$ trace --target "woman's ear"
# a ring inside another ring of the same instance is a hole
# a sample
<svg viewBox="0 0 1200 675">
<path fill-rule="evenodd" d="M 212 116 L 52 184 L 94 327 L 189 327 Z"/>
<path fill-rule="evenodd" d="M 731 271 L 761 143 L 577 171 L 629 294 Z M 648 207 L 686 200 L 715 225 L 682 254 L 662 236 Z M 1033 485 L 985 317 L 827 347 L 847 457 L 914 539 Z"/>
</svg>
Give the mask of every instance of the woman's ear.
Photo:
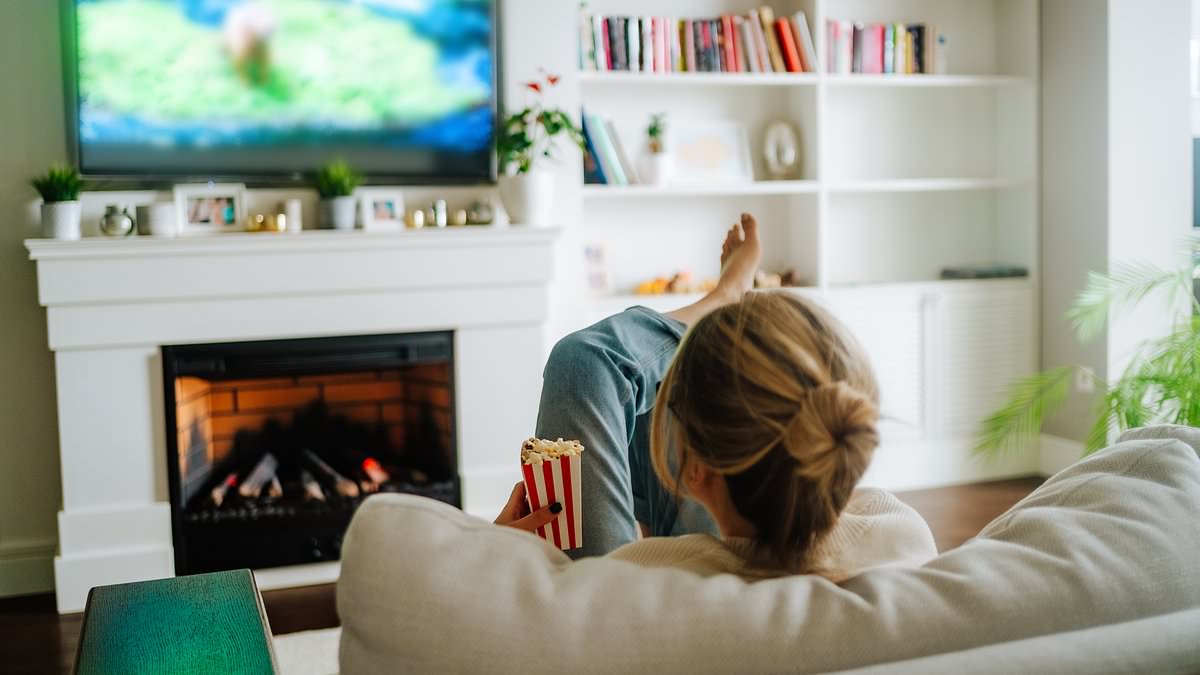
<svg viewBox="0 0 1200 675">
<path fill-rule="evenodd" d="M 686 488 L 692 495 L 702 496 L 707 494 L 711 485 L 713 477 L 717 475 L 715 471 L 700 462 L 693 459 L 688 461 L 685 467 L 683 476 Z"/>
</svg>

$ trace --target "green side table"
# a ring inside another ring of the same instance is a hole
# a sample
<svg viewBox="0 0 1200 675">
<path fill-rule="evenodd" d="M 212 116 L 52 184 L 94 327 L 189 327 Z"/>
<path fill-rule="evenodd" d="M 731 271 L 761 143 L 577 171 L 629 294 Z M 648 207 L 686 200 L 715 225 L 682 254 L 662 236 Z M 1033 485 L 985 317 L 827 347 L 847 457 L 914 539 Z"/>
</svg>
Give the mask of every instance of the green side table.
<svg viewBox="0 0 1200 675">
<path fill-rule="evenodd" d="M 276 669 L 269 625 L 253 575 L 248 569 L 92 588 L 88 596 L 74 672 L 78 675 L 165 674 L 179 675 L 214 674 L 275 675 Z"/>
</svg>

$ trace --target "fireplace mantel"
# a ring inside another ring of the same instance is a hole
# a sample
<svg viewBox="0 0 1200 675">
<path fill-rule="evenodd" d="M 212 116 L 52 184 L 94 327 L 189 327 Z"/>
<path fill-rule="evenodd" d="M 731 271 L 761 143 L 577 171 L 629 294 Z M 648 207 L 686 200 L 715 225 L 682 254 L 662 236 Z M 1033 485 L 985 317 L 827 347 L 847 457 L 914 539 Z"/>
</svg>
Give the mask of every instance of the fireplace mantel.
<svg viewBox="0 0 1200 675">
<path fill-rule="evenodd" d="M 59 611 L 81 610 L 91 586 L 174 575 L 165 469 L 165 441 L 160 346 L 174 344 L 442 330 L 454 330 L 459 452 L 465 510 L 485 516 L 502 504 L 518 474 L 512 450 L 532 431 L 540 384 L 556 229 L 466 228 L 379 233 L 314 231 L 297 234 L 239 234 L 171 239 L 141 237 L 72 241 L 28 240 L 25 247 L 37 265 L 40 302 L 47 310 L 49 348 L 55 353 L 63 507 L 59 514 L 59 551 L 54 563 Z M 337 574 L 335 563 L 316 570 L 289 568 L 259 576 L 265 587 L 323 581 Z"/>
</svg>

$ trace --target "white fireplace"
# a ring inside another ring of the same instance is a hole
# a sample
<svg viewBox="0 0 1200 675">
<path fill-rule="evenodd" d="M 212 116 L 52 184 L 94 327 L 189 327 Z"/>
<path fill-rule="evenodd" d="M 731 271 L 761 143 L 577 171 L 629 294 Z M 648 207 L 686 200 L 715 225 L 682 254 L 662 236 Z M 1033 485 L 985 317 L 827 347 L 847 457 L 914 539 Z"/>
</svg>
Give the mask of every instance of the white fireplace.
<svg viewBox="0 0 1200 675">
<path fill-rule="evenodd" d="M 172 239 L 86 239 L 79 241 L 30 240 L 25 245 L 37 265 L 40 303 L 47 308 L 49 347 L 55 353 L 62 484 L 58 556 L 54 559 L 58 608 L 62 612 L 82 610 L 90 587 L 174 575 L 167 469 L 161 345 L 453 330 L 458 452 L 464 510 L 486 516 L 502 503 L 517 475 L 514 449 L 533 429 L 544 358 L 552 252 L 557 230 L 472 228 L 379 234 L 358 232 L 306 232 L 300 235 L 248 234 Z M 258 581 L 266 588 L 336 579 L 336 562 L 262 571 Z"/>
</svg>

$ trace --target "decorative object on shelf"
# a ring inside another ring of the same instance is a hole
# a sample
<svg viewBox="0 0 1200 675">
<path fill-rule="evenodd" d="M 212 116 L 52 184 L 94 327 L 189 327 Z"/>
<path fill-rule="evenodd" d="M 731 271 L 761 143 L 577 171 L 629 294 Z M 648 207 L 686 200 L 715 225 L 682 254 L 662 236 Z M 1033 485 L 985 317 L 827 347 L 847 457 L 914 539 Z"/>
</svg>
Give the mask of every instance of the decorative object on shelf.
<svg viewBox="0 0 1200 675">
<path fill-rule="evenodd" d="M 115 204 L 106 205 L 106 210 L 99 222 L 99 230 L 103 235 L 113 237 L 122 237 L 130 235 L 134 232 L 135 225 L 133 217 L 128 212 L 128 208 Z"/>
<path fill-rule="evenodd" d="M 949 51 L 948 38 L 945 33 L 937 33 L 934 44 L 933 59 L 933 73 L 937 75 L 949 75 Z"/>
<path fill-rule="evenodd" d="M 672 124 L 668 130 L 668 145 L 673 149 L 675 164 L 673 184 L 749 183 L 754 181 L 754 172 L 745 128 L 740 123 L 732 121 L 717 121 L 704 123 Z"/>
<path fill-rule="evenodd" d="M 621 71 L 652 74 L 683 72 L 714 73 L 814 73 L 819 69 L 812 35 L 804 11 L 777 18 L 772 8 L 764 6 L 741 15 L 726 14 L 716 18 L 694 19 L 672 19 L 661 16 L 632 17 L 595 15 L 584 17 L 580 35 L 580 65 L 584 71 Z"/>
<path fill-rule="evenodd" d="M 367 188 L 359 188 L 356 192 L 361 204 L 361 220 L 365 231 L 399 231 L 405 227 L 405 205 L 403 191 L 397 188 L 371 187 Z"/>
<path fill-rule="evenodd" d="M 351 230 L 355 228 L 356 214 L 358 201 L 354 196 L 355 191 L 361 183 L 363 177 L 342 160 L 337 160 L 318 170 L 315 179 L 315 185 L 321 200 L 322 227 L 343 230 Z"/>
<path fill-rule="evenodd" d="M 451 214 L 450 221 L 450 225 L 454 227 L 462 227 L 468 225 L 468 213 L 466 209 L 457 209 Z"/>
<path fill-rule="evenodd" d="M 290 234 L 296 234 L 301 232 L 303 228 L 303 209 L 302 200 L 298 198 L 292 198 L 286 200 L 281 206 L 286 219 L 286 231 Z"/>
<path fill-rule="evenodd" d="M 176 185 L 174 189 L 175 205 L 179 232 L 184 235 L 207 234 L 238 231 L 242 229 L 241 223 L 245 222 L 245 186 L 241 184 L 221 184 L 210 183 L 193 185 Z"/>
<path fill-rule="evenodd" d="M 414 229 L 420 229 L 426 226 L 426 212 L 422 209 L 413 209 L 406 214 L 405 223 L 407 228 Z"/>
<path fill-rule="evenodd" d="M 494 222 L 495 216 L 495 209 L 490 199 L 485 198 L 481 198 L 473 201 L 469 206 L 467 210 L 467 225 L 490 225 Z"/>
<path fill-rule="evenodd" d="M 666 149 L 665 140 L 666 126 L 664 113 L 657 113 L 652 116 L 646 131 L 647 139 L 647 152 L 643 157 L 643 165 L 640 171 L 640 176 L 645 183 L 655 185 L 664 185 L 671 181 L 674 171 L 674 158 Z"/>
<path fill-rule="evenodd" d="M 938 62 L 938 47 L 945 45 L 934 28 L 923 23 L 906 24 L 902 23 L 866 24 L 845 20 L 827 20 L 826 36 L 829 55 L 828 72 L 836 74 L 928 74 L 936 72 L 935 66 Z"/>
<path fill-rule="evenodd" d="M 563 110 L 546 108 L 541 99 L 544 89 L 555 86 L 559 80 L 558 76 L 546 75 L 543 81 L 528 82 L 525 88 L 536 96 L 533 104 L 504 118 L 498 133 L 496 144 L 500 174 L 498 184 L 501 199 L 511 223 L 536 226 L 548 224 L 553 206 L 554 178 L 552 173 L 535 168 L 535 160 L 555 158 L 558 136 L 566 136 L 574 145 L 583 148 L 583 133 Z"/>
<path fill-rule="evenodd" d="M 763 152 L 767 177 L 773 180 L 788 180 L 798 178 L 802 171 L 799 144 L 799 136 L 791 123 L 784 121 L 777 121 L 768 125 L 764 135 Z"/>
<path fill-rule="evenodd" d="M 32 179 L 31 184 L 42 197 L 41 216 L 42 236 L 48 238 L 70 240 L 78 240 L 81 236 L 81 229 L 80 225 L 81 211 L 79 195 L 85 185 L 77 170 L 70 167 L 56 165 L 50 167 L 46 174 Z"/>
<path fill-rule="evenodd" d="M 286 228 L 287 219 L 285 214 L 266 214 L 260 213 L 252 216 L 248 219 L 246 231 L 251 232 L 283 232 Z"/>
<path fill-rule="evenodd" d="M 601 243 L 593 243 L 584 246 L 584 253 L 587 282 L 589 290 L 598 295 L 605 295 L 612 292 L 612 283 L 608 264 L 606 247 Z"/>
<path fill-rule="evenodd" d="M 1169 334 L 1140 344 L 1120 377 L 1111 383 L 1086 366 L 1063 366 L 1014 381 L 1009 390 L 1009 402 L 984 421 L 976 438 L 975 453 L 997 457 L 1035 450 L 1042 427 L 1064 404 L 1074 383 L 1089 385 L 1098 393 L 1093 424 L 1085 442 L 1085 455 L 1107 446 L 1110 431 L 1160 424 L 1200 427 L 1200 408 L 1195 404 L 1200 385 L 1200 370 L 1195 367 L 1200 335 L 1200 303 L 1195 292 L 1195 281 L 1200 270 L 1200 238 L 1192 237 L 1177 268 L 1165 268 L 1145 262 L 1113 262 L 1107 273 L 1089 272 L 1087 284 L 1067 313 L 1080 342 L 1086 343 L 1104 334 L 1113 312 L 1148 309 L 1137 305 L 1149 302 L 1156 312 L 1167 306 L 1173 325 Z"/>
<path fill-rule="evenodd" d="M 685 294 L 692 293 L 705 293 L 715 289 L 718 279 L 709 279 L 699 282 L 693 280 L 691 272 L 684 270 L 678 272 L 671 277 L 660 277 L 640 283 L 635 287 L 634 294 L 641 295 Z"/>
<path fill-rule="evenodd" d="M 174 202 L 157 202 L 149 204 L 140 205 L 135 208 L 137 230 L 139 235 L 162 237 L 175 237 L 178 233 L 176 208 Z"/>
<path fill-rule="evenodd" d="M 443 199 L 437 199 L 431 205 L 430 210 L 432 214 L 432 219 L 431 224 L 436 227 L 441 228 L 447 227 L 449 223 L 448 216 L 448 209 L 447 202 Z"/>
<path fill-rule="evenodd" d="M 954 266 L 943 268 L 940 275 L 942 279 L 983 279 L 1028 277 L 1028 269 L 1022 266 L 999 263 L 993 264 Z"/>
<path fill-rule="evenodd" d="M 756 271 L 754 279 L 754 288 L 761 289 L 773 289 L 799 287 L 805 285 L 797 273 L 792 268 L 779 273 L 772 273 L 766 272 L 760 269 Z"/>
</svg>

